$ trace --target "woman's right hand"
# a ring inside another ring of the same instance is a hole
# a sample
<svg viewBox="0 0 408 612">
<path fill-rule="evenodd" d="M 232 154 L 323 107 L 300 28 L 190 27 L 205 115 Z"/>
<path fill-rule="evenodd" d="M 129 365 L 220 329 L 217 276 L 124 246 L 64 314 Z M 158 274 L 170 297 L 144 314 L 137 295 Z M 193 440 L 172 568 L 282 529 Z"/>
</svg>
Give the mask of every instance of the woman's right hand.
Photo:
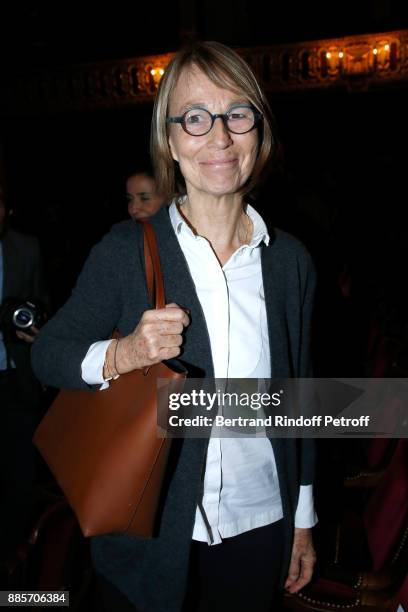
<svg viewBox="0 0 408 612">
<path fill-rule="evenodd" d="M 180 353 L 184 328 L 188 326 L 190 322 L 187 312 L 174 303 L 170 303 L 164 309 L 154 309 L 145 311 L 134 331 L 126 337 L 119 339 L 117 347 L 112 341 L 106 356 L 108 364 L 121 374 L 155 364 L 167 359 L 177 357 Z"/>
</svg>

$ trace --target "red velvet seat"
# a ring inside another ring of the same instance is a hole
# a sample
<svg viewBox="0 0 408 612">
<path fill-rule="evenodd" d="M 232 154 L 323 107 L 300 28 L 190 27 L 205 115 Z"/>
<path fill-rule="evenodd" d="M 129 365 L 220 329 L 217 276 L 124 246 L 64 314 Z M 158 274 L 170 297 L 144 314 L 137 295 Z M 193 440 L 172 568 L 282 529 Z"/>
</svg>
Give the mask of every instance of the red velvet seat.
<svg viewBox="0 0 408 612">
<path fill-rule="evenodd" d="M 399 440 L 391 462 L 386 471 L 382 480 L 373 493 L 366 507 L 362 518 L 350 516 L 346 522 L 348 528 L 342 531 L 339 554 L 339 563 L 321 569 L 318 576 L 298 594 L 285 596 L 285 608 L 289 610 L 305 610 L 322 611 L 338 609 L 352 609 L 356 612 L 380 610 L 394 612 L 405 595 L 408 588 L 406 579 L 408 567 L 408 439 Z M 369 559 L 364 563 L 364 546 L 368 549 Z"/>
<path fill-rule="evenodd" d="M 87 588 L 91 577 L 89 554 L 89 542 L 83 538 L 77 521 L 67 502 L 63 499 L 45 497 L 35 518 L 26 541 L 22 542 L 13 556 L 8 562 L 6 567 L 7 573 L 6 578 L 8 590 L 70 590 L 70 608 L 80 599 Z"/>
</svg>

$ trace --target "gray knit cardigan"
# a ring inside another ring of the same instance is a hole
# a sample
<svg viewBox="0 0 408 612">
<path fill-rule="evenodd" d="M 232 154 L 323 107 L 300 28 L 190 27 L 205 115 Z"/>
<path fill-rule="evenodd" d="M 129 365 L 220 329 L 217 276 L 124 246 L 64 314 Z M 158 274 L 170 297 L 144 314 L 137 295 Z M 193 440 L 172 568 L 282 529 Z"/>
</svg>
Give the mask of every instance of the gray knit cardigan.
<svg viewBox="0 0 408 612">
<path fill-rule="evenodd" d="M 81 364 L 91 343 L 109 338 L 115 328 L 125 335 L 133 331 L 143 312 L 150 307 L 145 284 L 141 227 L 131 220 L 116 225 L 92 250 L 69 300 L 44 327 L 33 346 L 32 361 L 35 373 L 42 383 L 60 388 L 87 388 L 81 377 Z M 203 439 L 174 440 L 164 489 L 157 538 L 147 539 L 118 535 L 92 538 L 92 556 L 96 570 L 117 586 L 141 612 L 180 612 L 185 594 L 191 541 L 197 502 L 202 492 L 202 475 L 208 441 Z M 271 377 L 310 377 L 310 334 L 315 275 L 310 256 L 298 241 L 280 230 L 270 230 L 270 245 L 262 245 L 262 268 L 271 354 Z M 188 267 L 170 222 L 167 208 L 162 208 L 151 220 L 157 236 L 165 285 L 166 299 L 190 310 L 191 323 L 186 331 L 181 359 L 192 377 L 213 377 L 213 365 L 208 330 Z M 285 579 L 289 564 L 293 535 L 293 524 L 300 486 L 313 483 L 314 465 L 314 446 L 312 440 L 283 439 L 273 438 L 271 442 L 276 460 L 284 517 L 285 542 L 281 581 Z"/>
</svg>

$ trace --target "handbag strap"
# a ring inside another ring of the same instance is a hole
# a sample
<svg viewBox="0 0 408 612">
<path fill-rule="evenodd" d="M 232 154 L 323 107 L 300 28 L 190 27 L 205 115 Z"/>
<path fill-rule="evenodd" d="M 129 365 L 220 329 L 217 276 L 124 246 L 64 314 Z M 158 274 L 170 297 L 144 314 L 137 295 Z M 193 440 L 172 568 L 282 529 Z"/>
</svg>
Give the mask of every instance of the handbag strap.
<svg viewBox="0 0 408 612">
<path fill-rule="evenodd" d="M 165 300 L 164 285 L 156 237 L 153 227 L 148 221 L 142 221 L 143 233 L 144 253 L 147 287 L 150 300 L 152 305 L 157 309 L 165 307 Z"/>
</svg>

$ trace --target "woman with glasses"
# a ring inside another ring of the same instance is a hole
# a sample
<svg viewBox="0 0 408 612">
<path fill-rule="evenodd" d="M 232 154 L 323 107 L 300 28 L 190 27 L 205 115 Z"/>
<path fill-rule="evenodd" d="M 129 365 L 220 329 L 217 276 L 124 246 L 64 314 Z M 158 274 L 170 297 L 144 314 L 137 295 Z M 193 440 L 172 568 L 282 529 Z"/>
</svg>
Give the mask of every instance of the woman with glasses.
<svg viewBox="0 0 408 612">
<path fill-rule="evenodd" d="M 310 376 L 310 324 L 315 274 L 308 254 L 297 240 L 268 226 L 246 199 L 262 179 L 275 148 L 268 103 L 248 65 L 234 51 L 218 43 L 208 41 L 179 52 L 166 68 L 156 99 L 152 118 L 151 151 L 159 189 L 169 204 L 151 218 L 158 242 L 168 304 L 163 310 L 151 310 L 145 287 L 141 227 L 128 221 L 118 225 L 92 251 L 70 300 L 44 328 L 34 347 L 34 366 L 41 381 L 59 387 L 99 386 L 102 393 L 110 378 L 175 356 L 185 365 L 190 377 L 260 379 Z M 310 529 L 315 523 L 312 488 L 314 455 L 312 441 L 261 437 L 212 437 L 174 440 L 156 537 L 150 540 L 119 535 L 92 538 L 92 556 L 102 597 L 97 604 L 98 610 L 138 610 L 146 612 L 242 611 L 265 612 L 273 609 L 275 595 L 284 588 L 295 593 L 310 580 L 315 559 Z M 124 336 L 119 340 L 106 340 L 116 327 Z"/>
</svg>

